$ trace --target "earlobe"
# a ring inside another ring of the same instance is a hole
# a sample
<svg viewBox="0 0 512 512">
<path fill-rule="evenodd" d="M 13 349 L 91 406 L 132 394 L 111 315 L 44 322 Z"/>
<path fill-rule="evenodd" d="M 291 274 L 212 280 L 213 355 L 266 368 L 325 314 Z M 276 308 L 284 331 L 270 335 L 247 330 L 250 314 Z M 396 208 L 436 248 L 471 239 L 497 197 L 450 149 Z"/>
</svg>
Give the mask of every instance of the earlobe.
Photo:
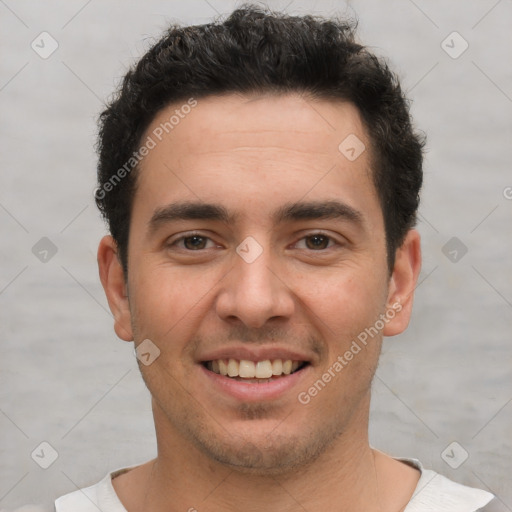
<svg viewBox="0 0 512 512">
<path fill-rule="evenodd" d="M 393 316 L 386 325 L 383 331 L 383 336 L 393 336 L 401 333 L 407 328 L 412 311 L 414 293 L 421 267 L 421 251 L 420 236 L 417 230 L 410 229 L 401 247 L 397 249 L 395 257 L 395 262 L 392 275 L 390 279 L 388 297 L 387 303 L 388 311 L 394 310 Z"/>
<path fill-rule="evenodd" d="M 114 329 L 121 340 L 130 341 L 134 340 L 131 326 L 131 316 L 126 282 L 122 266 L 118 258 L 117 245 L 112 236 L 109 235 L 102 238 L 99 245 L 97 257 L 100 279 L 108 301 L 109 307 L 114 317 Z"/>
</svg>

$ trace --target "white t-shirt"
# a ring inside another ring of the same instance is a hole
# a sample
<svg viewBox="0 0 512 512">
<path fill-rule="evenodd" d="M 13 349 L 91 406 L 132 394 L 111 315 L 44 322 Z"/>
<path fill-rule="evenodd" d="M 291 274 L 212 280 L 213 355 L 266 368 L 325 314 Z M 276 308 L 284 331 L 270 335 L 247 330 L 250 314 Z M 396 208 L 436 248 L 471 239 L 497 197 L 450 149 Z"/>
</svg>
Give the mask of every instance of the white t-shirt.
<svg viewBox="0 0 512 512">
<path fill-rule="evenodd" d="M 396 458 L 420 470 L 421 476 L 411 499 L 404 512 L 475 512 L 481 509 L 493 499 L 494 495 L 486 491 L 462 485 L 452 481 L 434 471 L 424 469 L 422 465 L 417 459 L 403 458 Z M 118 469 L 108 474 L 97 484 L 68 494 L 56 500 L 55 504 L 56 512 L 103 512 L 127 512 L 116 494 L 112 484 L 112 478 L 129 470 L 136 466 Z"/>
</svg>

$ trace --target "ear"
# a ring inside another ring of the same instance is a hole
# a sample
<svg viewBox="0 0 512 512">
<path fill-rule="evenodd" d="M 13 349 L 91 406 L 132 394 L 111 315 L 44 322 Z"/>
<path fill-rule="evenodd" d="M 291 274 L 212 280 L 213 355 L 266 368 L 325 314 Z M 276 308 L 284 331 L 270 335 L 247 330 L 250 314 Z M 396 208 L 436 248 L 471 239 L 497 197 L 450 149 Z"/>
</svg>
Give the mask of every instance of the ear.
<svg viewBox="0 0 512 512">
<path fill-rule="evenodd" d="M 100 279 L 106 295 L 110 309 L 114 317 L 114 329 L 119 338 L 125 341 L 133 341 L 133 335 L 131 325 L 131 316 L 126 282 L 122 267 L 118 255 L 117 245 L 112 236 L 104 236 L 100 242 L 97 256 Z"/>
<path fill-rule="evenodd" d="M 401 333 L 407 328 L 412 311 L 414 292 L 420 271 L 421 267 L 421 249 L 419 232 L 414 229 L 410 229 L 401 247 L 397 249 L 395 256 L 395 262 L 392 275 L 390 279 L 387 304 L 388 310 L 395 312 L 393 317 L 388 313 L 390 319 L 386 324 L 383 331 L 383 336 L 393 336 Z"/>
</svg>

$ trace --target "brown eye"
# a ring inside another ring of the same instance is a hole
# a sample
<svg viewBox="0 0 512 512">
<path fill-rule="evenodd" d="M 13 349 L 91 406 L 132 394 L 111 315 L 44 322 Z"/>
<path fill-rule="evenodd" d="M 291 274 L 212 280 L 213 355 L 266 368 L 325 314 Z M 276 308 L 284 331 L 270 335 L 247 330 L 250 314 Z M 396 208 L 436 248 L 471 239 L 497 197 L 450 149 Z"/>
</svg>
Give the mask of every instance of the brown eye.
<svg viewBox="0 0 512 512">
<path fill-rule="evenodd" d="M 317 234 L 305 237 L 306 243 L 307 248 L 315 250 L 322 249 L 326 249 L 329 244 L 330 238 L 324 235 Z"/>
<path fill-rule="evenodd" d="M 197 250 L 204 249 L 206 245 L 207 241 L 207 239 L 208 238 L 197 235 L 192 235 L 194 236 L 184 237 L 183 239 L 183 243 L 185 248 L 191 250 Z"/>
</svg>

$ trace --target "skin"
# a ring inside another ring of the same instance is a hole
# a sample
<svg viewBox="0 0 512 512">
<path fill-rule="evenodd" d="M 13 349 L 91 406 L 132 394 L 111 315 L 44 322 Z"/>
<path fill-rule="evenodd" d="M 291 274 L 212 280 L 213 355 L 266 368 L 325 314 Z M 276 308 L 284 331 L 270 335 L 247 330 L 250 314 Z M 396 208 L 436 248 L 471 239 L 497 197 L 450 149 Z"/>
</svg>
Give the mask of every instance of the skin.
<svg viewBox="0 0 512 512">
<path fill-rule="evenodd" d="M 151 395 L 158 448 L 157 458 L 112 480 L 115 490 L 128 512 L 183 510 L 234 511 L 357 510 L 398 512 L 406 506 L 418 481 L 419 471 L 369 447 L 368 429 L 371 382 L 377 366 L 383 336 L 398 335 L 408 326 L 421 260 L 419 233 L 411 229 L 397 253 L 392 274 L 387 266 L 383 216 L 371 177 L 370 143 L 357 109 L 350 103 L 314 100 L 292 94 L 283 96 L 214 96 L 198 100 L 198 104 L 145 158 L 141 164 L 130 227 L 127 280 L 118 261 L 116 244 L 109 235 L 101 240 L 98 253 L 100 275 L 115 321 L 116 334 L 123 340 L 139 343 L 148 338 L 160 349 L 160 355 L 151 365 L 138 364 Z M 209 351 L 236 346 L 255 348 L 278 346 L 306 353 L 311 364 L 297 385 L 274 400 L 242 402 L 210 386 L 198 361 Z M 299 392 L 306 391 L 346 352 L 359 333 L 371 326 L 397 302 L 402 308 L 307 405 L 296 400 Z M 359 223 L 346 218 L 291 220 L 275 223 L 273 213 L 285 204 L 308 201 L 326 202 L 339 200 L 360 213 Z M 181 201 L 216 203 L 237 217 L 226 222 L 209 219 L 162 221 L 152 230 L 149 223 L 156 210 Z M 368 149 L 351 162 L 337 148 L 349 134 L 355 134 Z M 253 263 L 246 263 L 235 250 L 248 235 L 256 239 L 263 252 Z M 181 106 L 172 104 L 159 113 L 147 131 L 147 136 Z M 192 243 L 177 239 L 192 232 L 201 236 L 198 251 Z M 328 238 L 315 239 L 322 247 L 312 245 L 312 235 L 320 233 Z"/>
</svg>

